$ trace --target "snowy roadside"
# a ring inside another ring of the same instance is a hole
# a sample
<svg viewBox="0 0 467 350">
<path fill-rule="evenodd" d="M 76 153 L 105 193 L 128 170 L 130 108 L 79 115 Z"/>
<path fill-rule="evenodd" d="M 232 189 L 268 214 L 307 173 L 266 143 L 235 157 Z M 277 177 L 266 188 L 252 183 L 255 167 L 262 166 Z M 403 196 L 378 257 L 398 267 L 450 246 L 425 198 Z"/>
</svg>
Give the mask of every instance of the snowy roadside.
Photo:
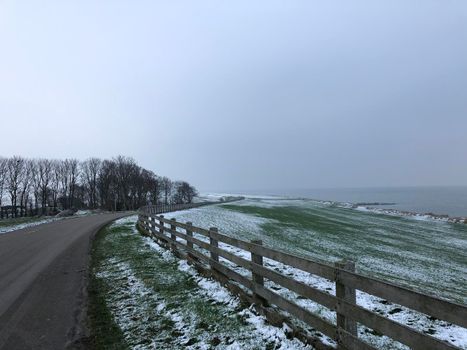
<svg viewBox="0 0 467 350">
<path fill-rule="evenodd" d="M 95 214 L 95 212 L 90 210 L 78 210 L 74 215 L 65 217 L 50 217 L 41 219 L 41 218 L 34 219 L 30 221 L 23 223 L 18 223 L 6 226 L 0 226 L 0 234 L 6 233 L 26 228 L 32 227 L 43 224 L 54 222 L 60 220 L 87 216 Z"/>
<path fill-rule="evenodd" d="M 63 218 L 59 218 L 51 217 L 53 218 L 42 219 L 35 221 L 28 222 L 24 223 L 20 223 L 7 226 L 0 227 L 0 234 L 8 233 L 9 232 L 18 230 L 31 227 L 60 220 L 64 219 Z"/>
<path fill-rule="evenodd" d="M 100 254 L 98 270 L 92 273 L 108 287 L 105 296 L 106 304 L 126 343 L 132 349 L 224 349 L 312 349 L 296 339 L 287 339 L 287 327 L 282 329 L 268 325 L 263 317 L 256 315 L 253 310 L 243 308 L 238 299 L 216 281 L 199 276 L 187 262 L 174 257 L 171 252 L 160 247 L 149 238 L 141 236 L 135 227 L 137 217 L 133 216 L 118 220 L 111 225 L 99 246 Z"/>
</svg>

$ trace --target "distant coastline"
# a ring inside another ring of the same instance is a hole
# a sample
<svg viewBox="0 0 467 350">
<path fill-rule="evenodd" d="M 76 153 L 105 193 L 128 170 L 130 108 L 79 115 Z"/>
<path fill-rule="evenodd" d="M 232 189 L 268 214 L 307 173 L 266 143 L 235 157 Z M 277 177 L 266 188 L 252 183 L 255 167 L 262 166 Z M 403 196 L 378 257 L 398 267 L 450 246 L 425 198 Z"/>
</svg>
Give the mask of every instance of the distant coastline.
<svg viewBox="0 0 467 350">
<path fill-rule="evenodd" d="M 310 199 L 325 203 L 333 203 L 337 205 L 364 211 L 371 211 L 377 213 L 407 217 L 411 217 L 422 220 L 429 219 L 454 223 L 467 223 L 467 186 L 439 187 L 416 187 L 360 188 L 325 189 L 266 190 L 260 191 L 237 191 L 244 195 L 288 198 L 293 199 Z"/>
<path fill-rule="evenodd" d="M 391 215 L 405 217 L 409 217 L 421 220 L 425 219 L 429 219 L 439 221 L 454 223 L 467 224 L 467 217 L 452 217 L 447 214 L 438 214 L 430 212 L 424 213 L 420 213 L 409 211 L 403 211 L 394 209 L 376 208 L 372 206 L 368 205 L 362 205 L 347 203 L 339 203 L 338 205 L 345 207 L 349 207 L 356 210 L 365 211 L 381 214 Z M 328 201 L 320 201 L 321 202 L 330 202 Z M 336 201 L 332 203 L 337 203 Z"/>
</svg>

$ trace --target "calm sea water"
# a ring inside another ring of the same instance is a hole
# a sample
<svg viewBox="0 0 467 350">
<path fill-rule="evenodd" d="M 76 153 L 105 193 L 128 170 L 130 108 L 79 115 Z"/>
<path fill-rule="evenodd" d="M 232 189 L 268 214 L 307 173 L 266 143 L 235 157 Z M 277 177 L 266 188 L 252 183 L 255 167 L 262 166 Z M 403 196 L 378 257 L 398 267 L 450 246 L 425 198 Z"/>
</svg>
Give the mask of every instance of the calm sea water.
<svg viewBox="0 0 467 350">
<path fill-rule="evenodd" d="M 293 190 L 271 191 L 262 191 L 261 194 L 282 195 L 301 197 L 324 200 L 355 203 L 372 203 L 376 202 L 383 203 L 395 203 L 390 205 L 373 206 L 380 208 L 388 208 L 419 213 L 423 213 L 446 214 L 452 217 L 467 217 L 467 187 L 405 187 L 403 188 L 358 188 L 336 189 L 315 189 Z"/>
</svg>

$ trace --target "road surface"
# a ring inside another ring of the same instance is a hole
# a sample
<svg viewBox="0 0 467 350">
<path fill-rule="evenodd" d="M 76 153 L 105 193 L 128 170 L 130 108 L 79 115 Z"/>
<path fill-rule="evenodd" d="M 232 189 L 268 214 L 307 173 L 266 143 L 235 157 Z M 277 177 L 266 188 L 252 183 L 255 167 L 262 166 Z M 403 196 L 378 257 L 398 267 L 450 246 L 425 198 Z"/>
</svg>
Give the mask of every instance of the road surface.
<svg viewBox="0 0 467 350">
<path fill-rule="evenodd" d="M 0 235 L 0 350 L 31 349 L 75 349 L 83 347 L 80 340 L 85 334 L 86 299 L 87 271 L 91 239 L 100 228 L 114 219 L 127 215 L 126 213 L 105 214 L 76 218 L 72 218 L 10 232 Z"/>
</svg>

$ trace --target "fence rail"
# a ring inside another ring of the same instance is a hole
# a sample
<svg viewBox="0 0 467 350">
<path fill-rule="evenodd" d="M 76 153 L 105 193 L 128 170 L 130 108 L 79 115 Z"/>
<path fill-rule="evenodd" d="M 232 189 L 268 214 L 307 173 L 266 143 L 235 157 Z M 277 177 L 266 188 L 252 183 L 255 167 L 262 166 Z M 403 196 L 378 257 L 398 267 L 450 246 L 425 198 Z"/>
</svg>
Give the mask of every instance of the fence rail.
<svg viewBox="0 0 467 350">
<path fill-rule="evenodd" d="M 145 206 L 139 209 L 139 213 L 143 213 L 146 215 L 152 215 L 175 211 L 188 209 L 193 208 L 200 207 L 216 203 L 218 202 L 205 202 L 194 203 L 182 204 L 163 204 L 157 205 Z"/>
<path fill-rule="evenodd" d="M 335 341 L 340 349 L 376 349 L 358 337 L 356 324 L 360 323 L 414 349 L 460 349 L 453 345 L 394 321 L 370 310 L 364 308 L 356 304 L 356 289 L 461 327 L 467 328 L 467 306 L 453 303 L 380 280 L 358 274 L 353 263 L 337 263 L 333 266 L 269 248 L 263 246 L 261 241 L 248 242 L 219 233 L 216 228 L 205 229 L 194 226 L 190 223 L 178 223 L 175 219 L 169 220 L 158 214 L 170 211 L 190 208 L 207 204 L 191 204 L 193 205 L 155 206 L 142 208 L 139 215 L 138 225 L 143 232 L 188 260 L 199 268 L 206 269 L 215 277 L 228 284 L 231 288 L 266 312 L 271 312 L 267 306 L 272 305 L 324 334 Z M 337 295 L 332 295 L 264 266 L 262 258 L 267 258 L 283 264 L 335 282 Z M 337 323 L 333 324 L 264 286 L 264 279 L 269 280 L 291 291 L 322 305 L 336 313 Z M 219 247 L 219 241 L 250 253 L 250 259 L 238 256 Z M 220 261 L 219 256 L 251 272 L 251 278 L 247 278 L 230 268 Z M 194 237 L 193 232 L 205 237 L 209 242 Z M 316 342 L 317 348 L 329 348 L 322 343 Z M 204 253 L 195 247 L 203 248 L 208 254 Z M 238 288 L 232 281 L 244 288 Z"/>
</svg>

